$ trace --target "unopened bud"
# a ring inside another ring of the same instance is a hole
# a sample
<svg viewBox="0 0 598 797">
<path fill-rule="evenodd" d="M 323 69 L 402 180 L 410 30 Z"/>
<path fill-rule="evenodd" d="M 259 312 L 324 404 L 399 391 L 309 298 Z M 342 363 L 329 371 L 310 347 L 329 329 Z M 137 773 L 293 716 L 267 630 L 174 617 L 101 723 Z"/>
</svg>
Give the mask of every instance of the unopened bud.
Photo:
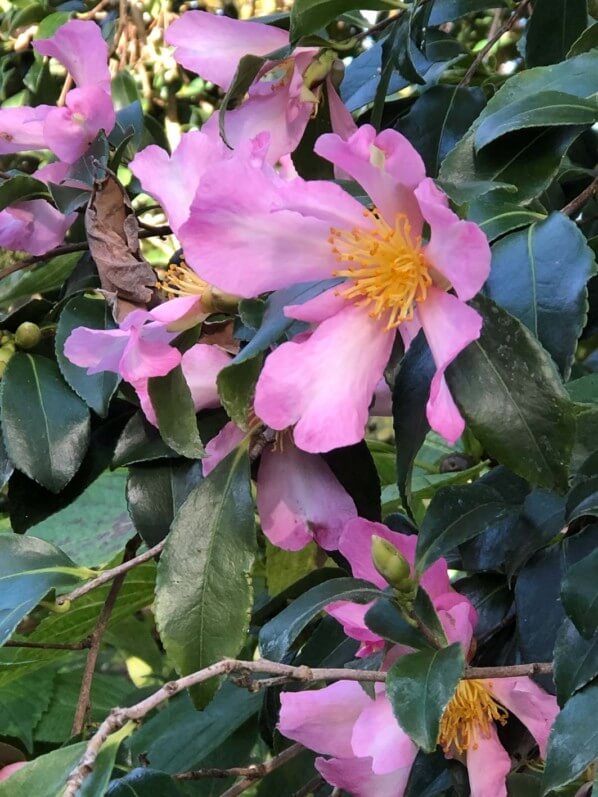
<svg viewBox="0 0 598 797">
<path fill-rule="evenodd" d="M 371 548 L 373 562 L 376 569 L 389 585 L 402 592 L 410 591 L 412 587 L 412 583 L 410 575 L 410 565 L 400 551 L 388 541 L 377 535 L 372 535 Z"/>
<path fill-rule="evenodd" d="M 30 322 L 23 322 L 17 329 L 15 335 L 15 342 L 18 347 L 24 349 L 31 349 L 38 345 L 41 339 L 41 332 L 40 328 L 37 324 Z"/>
</svg>

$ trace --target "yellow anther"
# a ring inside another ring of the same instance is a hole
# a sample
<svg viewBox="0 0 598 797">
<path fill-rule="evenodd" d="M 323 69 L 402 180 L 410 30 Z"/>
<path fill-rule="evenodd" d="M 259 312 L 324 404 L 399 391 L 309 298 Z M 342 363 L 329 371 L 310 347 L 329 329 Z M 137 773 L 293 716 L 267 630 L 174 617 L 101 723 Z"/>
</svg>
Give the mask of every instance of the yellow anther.
<svg viewBox="0 0 598 797">
<path fill-rule="evenodd" d="M 441 719 L 438 743 L 447 753 L 452 749 L 462 753 L 471 748 L 477 749 L 479 737 L 486 738 L 490 737 L 492 723 L 497 722 L 504 726 L 508 717 L 508 711 L 494 699 L 489 690 L 489 681 L 470 679 L 459 681 L 455 694 L 446 708 Z"/>
<path fill-rule="evenodd" d="M 203 295 L 210 286 L 193 271 L 188 266 L 180 264 L 171 264 L 168 269 L 165 276 L 158 286 L 163 292 L 177 296 Z"/>
</svg>

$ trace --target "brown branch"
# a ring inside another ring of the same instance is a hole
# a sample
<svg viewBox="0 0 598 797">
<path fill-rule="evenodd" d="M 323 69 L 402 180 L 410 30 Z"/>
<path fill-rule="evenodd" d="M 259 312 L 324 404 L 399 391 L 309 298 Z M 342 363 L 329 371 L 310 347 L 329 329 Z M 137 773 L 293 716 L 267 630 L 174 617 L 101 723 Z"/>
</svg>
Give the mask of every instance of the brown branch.
<svg viewBox="0 0 598 797">
<path fill-rule="evenodd" d="M 260 773 L 257 777 L 262 778 L 281 767 L 301 753 L 305 748 L 300 744 L 294 744 L 289 747 L 278 755 L 263 764 L 259 765 Z M 253 777 L 247 777 L 221 794 L 221 797 L 235 797 L 248 789 L 254 784 L 255 776 Z"/>
<path fill-rule="evenodd" d="M 478 52 L 469 68 L 465 74 L 459 85 L 463 87 L 468 85 L 479 67 L 495 44 L 499 41 L 502 36 L 511 29 L 530 3 L 530 0 L 521 0 L 505 23 L 489 38 L 485 46 Z"/>
<path fill-rule="evenodd" d="M 91 638 L 89 637 L 77 643 L 52 643 L 40 642 L 18 641 L 10 640 L 4 643 L 3 647 L 24 648 L 33 649 L 56 650 L 72 650 L 72 651 L 88 649 L 91 647 Z"/>
<path fill-rule="evenodd" d="M 316 776 L 297 791 L 291 797 L 307 797 L 311 794 L 316 792 L 321 786 L 325 785 L 324 779 L 320 776 Z"/>
<path fill-rule="evenodd" d="M 212 678 L 233 673 L 265 673 L 277 676 L 287 676 L 298 682 L 307 683 L 342 680 L 373 683 L 386 681 L 386 672 L 337 668 L 311 668 L 304 666 L 294 666 L 265 660 L 245 661 L 226 659 L 166 684 L 156 692 L 133 706 L 113 709 L 89 740 L 85 751 L 79 763 L 70 774 L 66 786 L 64 797 L 76 797 L 82 783 L 93 770 L 103 744 L 111 734 L 121 729 L 129 722 L 141 722 L 147 714 L 178 693 Z M 552 672 L 552 665 L 547 662 L 502 667 L 466 668 L 463 678 L 492 678 L 546 674 Z"/>
<path fill-rule="evenodd" d="M 179 773 L 173 776 L 176 780 L 197 780 L 207 778 L 217 778 L 242 777 L 247 781 L 251 783 L 257 779 L 261 779 L 293 758 L 305 749 L 301 744 L 294 744 L 270 760 L 260 764 L 243 767 L 234 767 L 226 769 L 212 768 L 207 768 Z"/>
<path fill-rule="evenodd" d="M 574 216 L 580 208 L 598 192 L 598 177 L 595 177 L 591 183 L 577 196 L 561 209 L 562 213 L 568 216 Z"/>
<path fill-rule="evenodd" d="M 91 705 L 91 690 L 93 678 L 103 636 L 105 632 L 117 598 L 126 576 L 126 570 L 115 577 L 101 611 L 92 635 L 83 675 L 79 696 L 73 721 L 71 734 L 74 736 L 80 734 L 84 728 L 87 715 Z M 137 535 L 126 544 L 123 558 L 125 562 L 133 556 L 141 541 Z"/>
</svg>

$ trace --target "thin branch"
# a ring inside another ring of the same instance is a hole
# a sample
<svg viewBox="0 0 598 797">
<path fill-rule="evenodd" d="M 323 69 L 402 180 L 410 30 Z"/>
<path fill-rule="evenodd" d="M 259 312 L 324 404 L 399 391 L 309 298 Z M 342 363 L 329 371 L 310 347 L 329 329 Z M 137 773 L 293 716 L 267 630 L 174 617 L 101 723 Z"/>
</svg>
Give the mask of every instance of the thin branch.
<svg viewBox="0 0 598 797">
<path fill-rule="evenodd" d="M 305 748 L 300 744 L 293 744 L 278 755 L 263 764 L 259 765 L 260 773 L 257 777 L 262 778 L 281 767 L 301 753 Z M 235 797 L 244 792 L 252 786 L 255 781 L 255 776 L 251 777 L 247 777 L 221 794 L 221 797 Z"/>
<path fill-rule="evenodd" d="M 60 596 L 56 600 L 56 604 L 61 605 L 73 601 L 94 590 L 104 585 L 113 579 L 125 574 L 130 570 L 147 561 L 153 558 L 161 552 L 164 547 L 166 538 L 159 543 L 141 554 L 132 558 L 128 558 L 119 565 L 115 567 L 101 572 L 97 578 L 93 579 L 78 587 L 71 592 Z"/>
<path fill-rule="evenodd" d="M 234 673 L 264 673 L 276 676 L 287 676 L 298 682 L 309 683 L 320 681 L 330 681 L 345 680 L 361 682 L 385 682 L 387 673 L 379 671 L 336 668 L 311 668 L 304 666 L 294 666 L 265 660 L 247 661 L 225 659 L 198 671 L 170 682 L 153 694 L 133 706 L 113 709 L 89 740 L 85 751 L 79 763 L 71 773 L 67 781 L 64 797 L 76 797 L 82 783 L 93 770 L 102 746 L 111 734 L 121 729 L 129 722 L 140 722 L 150 712 L 175 695 L 193 686 L 219 676 Z M 503 667 L 466 668 L 464 678 L 493 678 L 543 674 L 551 673 L 552 667 L 551 663 L 535 663 Z"/>
<path fill-rule="evenodd" d="M 469 68 L 465 74 L 459 85 L 463 87 L 468 85 L 479 67 L 495 44 L 499 41 L 502 36 L 511 29 L 530 3 L 530 0 L 521 0 L 505 23 L 501 26 L 496 31 L 488 40 L 486 44 L 477 54 Z"/>
<path fill-rule="evenodd" d="M 568 216 L 575 216 L 581 207 L 598 192 L 598 176 L 593 179 L 593 180 L 582 192 L 561 209 L 562 213 Z"/>
<path fill-rule="evenodd" d="M 52 643 L 40 642 L 18 641 L 10 640 L 4 643 L 4 647 L 36 649 L 53 650 L 70 650 L 74 651 L 88 649 L 91 647 L 91 638 L 89 637 L 77 643 Z"/>
<path fill-rule="evenodd" d="M 120 573 L 115 577 L 91 637 L 91 642 L 85 665 L 82 681 L 71 732 L 73 736 L 80 734 L 84 730 L 86 718 L 91 704 L 91 691 L 94 674 L 102 640 L 119 593 L 125 579 L 127 571 Z M 125 562 L 133 556 L 141 541 L 137 535 L 126 544 L 123 558 Z"/>
<path fill-rule="evenodd" d="M 291 797 L 307 797 L 318 789 L 325 784 L 324 779 L 320 776 L 316 776 L 297 791 Z"/>
<path fill-rule="evenodd" d="M 263 763 L 244 767 L 234 767 L 226 769 L 212 768 L 207 768 L 179 773 L 173 776 L 176 780 L 196 780 L 208 778 L 218 778 L 241 777 L 250 782 L 261 779 L 293 758 L 305 749 L 301 744 L 294 744 L 275 757 Z"/>
</svg>

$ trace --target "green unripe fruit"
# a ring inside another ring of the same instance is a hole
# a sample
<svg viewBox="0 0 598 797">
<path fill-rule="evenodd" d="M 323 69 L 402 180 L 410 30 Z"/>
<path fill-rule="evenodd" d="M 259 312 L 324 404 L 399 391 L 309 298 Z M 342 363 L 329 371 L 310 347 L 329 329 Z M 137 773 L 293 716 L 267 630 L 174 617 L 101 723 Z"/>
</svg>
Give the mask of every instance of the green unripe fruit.
<svg viewBox="0 0 598 797">
<path fill-rule="evenodd" d="M 371 543 L 372 559 L 376 569 L 389 585 L 402 592 L 406 592 L 410 590 L 412 586 L 409 564 L 401 552 L 392 544 L 383 538 L 373 534 Z"/>
<path fill-rule="evenodd" d="M 6 347 L 2 347 L 0 350 L 0 362 L 6 366 L 12 357 L 14 353 L 14 348 L 10 349 Z"/>
<path fill-rule="evenodd" d="M 15 335 L 15 342 L 18 347 L 24 349 L 31 349 L 38 345 L 41 339 L 41 330 L 37 324 L 30 322 L 23 322 L 17 329 Z"/>
</svg>

